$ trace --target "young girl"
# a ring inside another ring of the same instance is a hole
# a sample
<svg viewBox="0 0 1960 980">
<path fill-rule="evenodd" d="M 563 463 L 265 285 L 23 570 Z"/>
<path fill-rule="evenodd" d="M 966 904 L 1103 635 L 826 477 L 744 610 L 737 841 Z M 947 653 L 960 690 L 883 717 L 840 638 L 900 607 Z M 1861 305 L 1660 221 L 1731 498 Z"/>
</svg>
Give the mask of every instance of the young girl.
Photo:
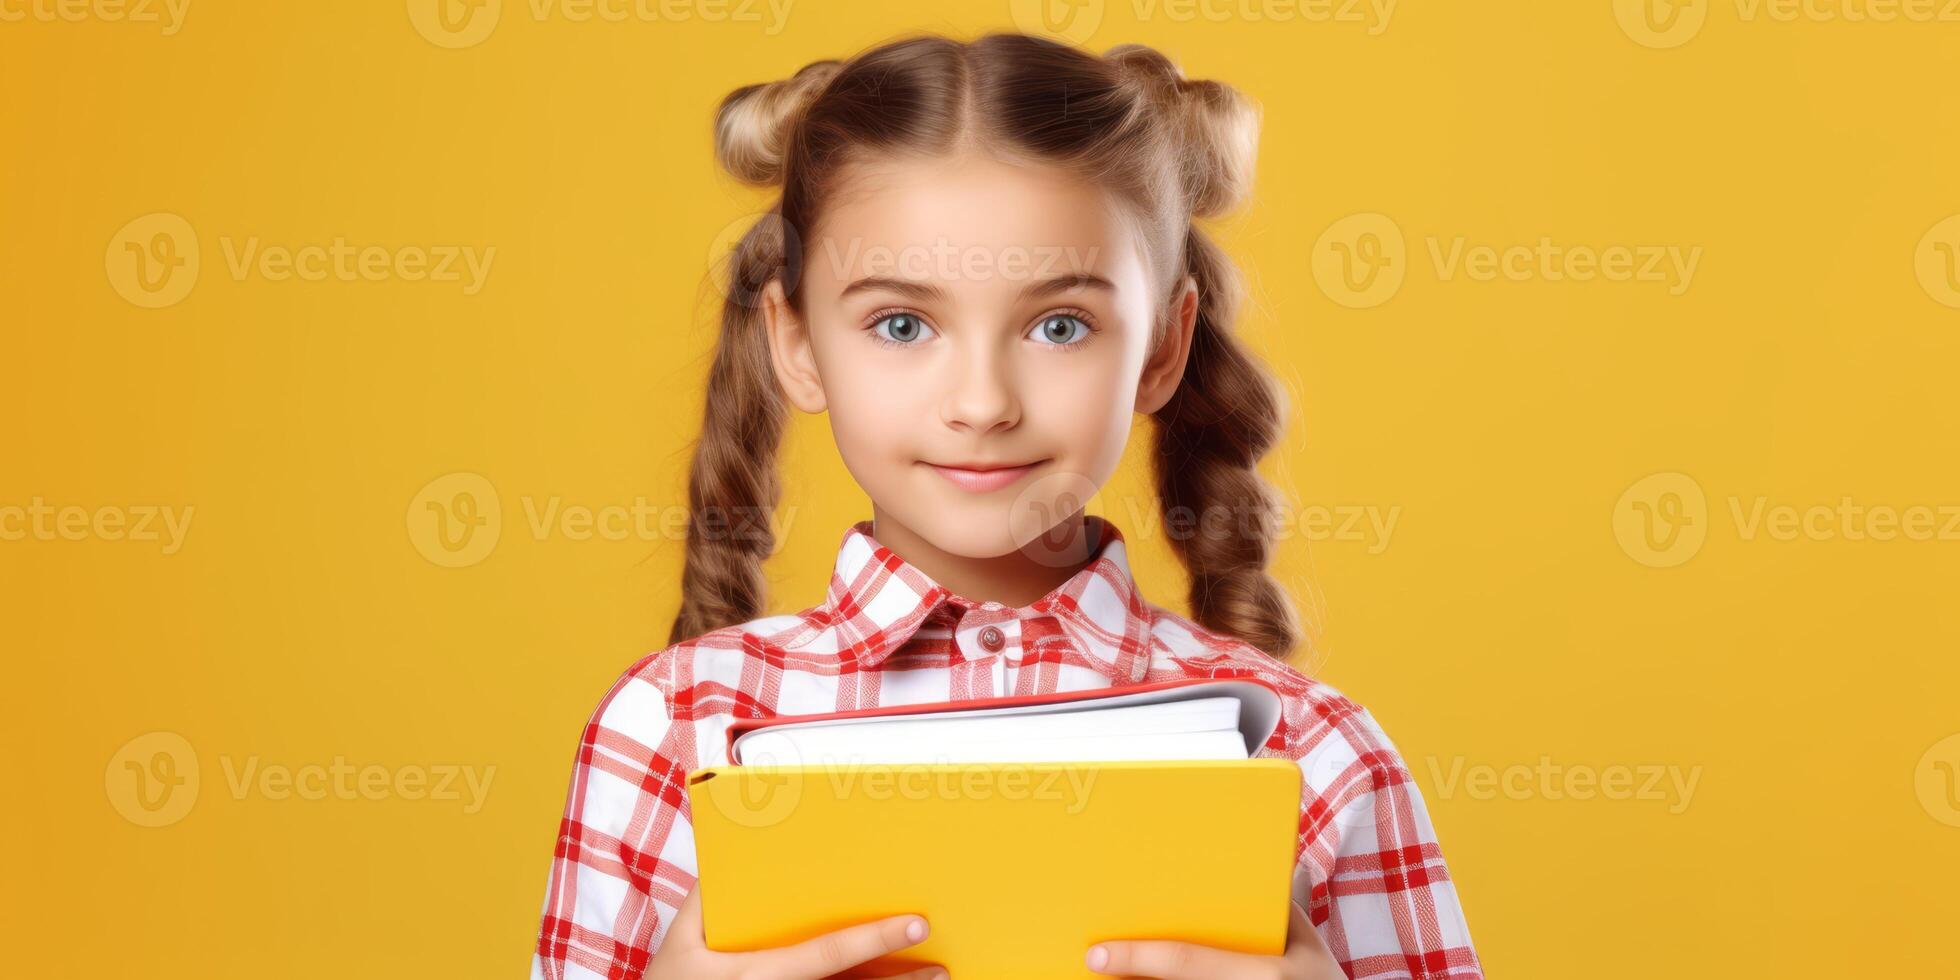
<svg viewBox="0 0 1960 980">
<path fill-rule="evenodd" d="M 1135 685 L 1188 677 L 1256 677 L 1283 694 L 1283 721 L 1260 755 L 1297 760 L 1305 775 L 1296 850 L 1293 922 L 1284 956 L 1267 957 L 1140 937 L 1083 950 L 1096 973 L 1171 978 L 1479 977 L 1482 973 L 1426 811 L 1405 763 L 1365 709 L 1281 663 L 1299 639 L 1291 604 L 1268 572 L 1278 500 L 1253 467 L 1278 437 L 1282 407 L 1272 383 L 1232 334 L 1237 288 L 1230 260 L 1191 222 L 1229 210 L 1247 194 L 1256 141 L 1257 113 L 1221 83 L 1186 80 L 1156 51 L 1128 45 L 1100 57 L 1030 36 L 997 35 L 970 42 L 910 39 L 730 94 L 716 119 L 717 156 L 738 179 L 782 188 L 779 205 L 738 243 L 692 476 L 683 601 L 667 648 L 632 666 L 607 694 L 585 730 L 557 844 L 532 975 L 543 978 L 824 978 L 922 941 L 930 927 L 919 915 L 892 916 L 784 949 L 731 955 L 704 947 L 685 774 L 724 762 L 724 734 L 735 719 Z M 777 450 L 788 407 L 827 414 L 846 466 L 871 499 L 873 516 L 844 532 L 825 601 L 798 614 L 762 617 Z M 1117 466 L 1137 413 L 1154 420 L 1156 481 L 1167 536 L 1190 573 L 1190 620 L 1156 607 L 1137 593 L 1118 527 L 1081 509 Z M 849 845 L 877 851 L 875 830 Z"/>
</svg>

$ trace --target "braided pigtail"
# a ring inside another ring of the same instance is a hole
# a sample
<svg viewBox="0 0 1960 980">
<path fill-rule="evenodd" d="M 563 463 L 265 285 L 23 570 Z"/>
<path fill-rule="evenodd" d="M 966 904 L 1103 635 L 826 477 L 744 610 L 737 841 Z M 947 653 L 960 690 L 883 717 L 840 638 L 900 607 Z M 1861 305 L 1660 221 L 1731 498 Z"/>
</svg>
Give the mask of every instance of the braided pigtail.
<svg viewBox="0 0 1960 980">
<path fill-rule="evenodd" d="M 689 509 L 680 608 L 670 632 L 670 644 L 761 616 L 766 602 L 765 561 L 776 547 L 772 516 L 780 495 L 778 457 L 788 411 L 772 367 L 763 306 L 766 287 L 775 280 L 792 293 L 801 258 L 794 229 L 772 211 L 746 233 L 730 256 L 720 330 L 708 381 L 702 429 L 692 457 L 688 493 Z M 743 87 L 725 98 L 715 120 L 716 157 L 730 174 L 747 183 L 766 185 L 781 183 L 789 135 L 806 109 L 839 69 L 837 62 L 818 62 L 779 82 Z"/>
<path fill-rule="evenodd" d="M 1173 397 L 1156 413 L 1155 479 L 1171 546 L 1189 572 L 1191 615 L 1199 624 L 1240 638 L 1276 657 L 1286 657 L 1300 641 L 1301 629 L 1291 598 L 1267 569 L 1274 552 L 1281 498 L 1256 470 L 1257 463 L 1276 443 L 1282 431 L 1285 404 L 1278 384 L 1231 331 L 1240 301 L 1240 282 L 1231 260 L 1196 225 L 1188 225 L 1182 244 L 1183 272 L 1196 282 L 1199 304 L 1185 372 Z M 1249 195 L 1258 136 L 1258 110 L 1231 87 L 1212 81 L 1187 79 L 1163 54 L 1139 44 L 1114 48 L 1107 54 L 1145 91 L 1171 147 L 1183 201 L 1191 218 L 1211 217 L 1233 210 Z"/>
</svg>

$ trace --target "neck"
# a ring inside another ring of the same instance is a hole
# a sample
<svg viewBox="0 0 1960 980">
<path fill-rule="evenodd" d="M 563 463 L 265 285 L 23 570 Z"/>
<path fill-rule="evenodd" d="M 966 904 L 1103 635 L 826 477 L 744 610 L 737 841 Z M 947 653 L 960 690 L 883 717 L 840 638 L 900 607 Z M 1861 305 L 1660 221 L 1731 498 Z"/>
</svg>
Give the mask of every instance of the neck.
<svg viewBox="0 0 1960 980">
<path fill-rule="evenodd" d="M 1088 564 L 1094 542 L 1088 539 L 1083 511 L 1078 510 L 1059 522 L 1030 547 L 1017 548 L 1001 556 L 976 558 L 945 551 L 890 516 L 873 502 L 873 538 L 959 597 L 975 601 L 992 601 L 1016 608 L 1028 605 L 1057 588 Z M 1042 543 L 1069 543 L 1060 550 Z"/>
</svg>

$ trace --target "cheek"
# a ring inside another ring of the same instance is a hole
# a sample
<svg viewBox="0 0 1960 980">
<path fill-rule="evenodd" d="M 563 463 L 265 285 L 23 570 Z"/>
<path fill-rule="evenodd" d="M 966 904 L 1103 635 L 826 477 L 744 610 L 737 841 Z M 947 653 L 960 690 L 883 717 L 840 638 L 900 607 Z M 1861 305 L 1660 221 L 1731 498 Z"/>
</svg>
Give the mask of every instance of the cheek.
<svg viewBox="0 0 1960 980">
<path fill-rule="evenodd" d="M 1100 480 L 1119 458 L 1132 426 L 1137 378 L 1123 352 L 1086 350 L 1075 354 L 1038 353 L 1029 359 L 1039 364 L 1031 369 L 1023 422 L 1038 428 L 1075 457 L 1075 462 Z"/>
<path fill-rule="evenodd" d="M 884 482 L 885 474 L 900 460 L 914 455 L 909 451 L 920 418 L 932 417 L 931 387 L 922 383 L 921 373 L 890 362 L 891 354 L 875 345 L 833 336 L 815 346 L 814 353 L 826 398 L 828 422 L 843 461 L 861 486 L 871 488 Z M 838 350 L 840 345 L 856 349 Z"/>
</svg>

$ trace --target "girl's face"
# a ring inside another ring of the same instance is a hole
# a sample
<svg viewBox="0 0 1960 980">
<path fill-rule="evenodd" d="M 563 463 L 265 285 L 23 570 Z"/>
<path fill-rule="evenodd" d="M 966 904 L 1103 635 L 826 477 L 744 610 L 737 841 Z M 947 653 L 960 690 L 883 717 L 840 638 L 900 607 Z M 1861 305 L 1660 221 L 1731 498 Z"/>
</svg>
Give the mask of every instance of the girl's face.
<svg viewBox="0 0 1960 980">
<path fill-rule="evenodd" d="M 1182 372 L 1197 295 L 1187 280 L 1173 295 L 1152 273 L 1126 203 L 1057 169 L 1017 165 L 970 153 L 933 159 L 906 158 L 855 167 L 830 199 L 817 229 L 805 231 L 800 317 L 771 289 L 768 319 L 775 367 L 790 401 L 805 412 L 827 411 L 845 465 L 872 500 L 880 525 L 893 521 L 942 552 L 970 558 L 992 558 L 1031 547 L 1047 531 L 1077 512 L 1116 469 L 1137 412 L 1154 412 L 1170 397 Z"/>
</svg>

